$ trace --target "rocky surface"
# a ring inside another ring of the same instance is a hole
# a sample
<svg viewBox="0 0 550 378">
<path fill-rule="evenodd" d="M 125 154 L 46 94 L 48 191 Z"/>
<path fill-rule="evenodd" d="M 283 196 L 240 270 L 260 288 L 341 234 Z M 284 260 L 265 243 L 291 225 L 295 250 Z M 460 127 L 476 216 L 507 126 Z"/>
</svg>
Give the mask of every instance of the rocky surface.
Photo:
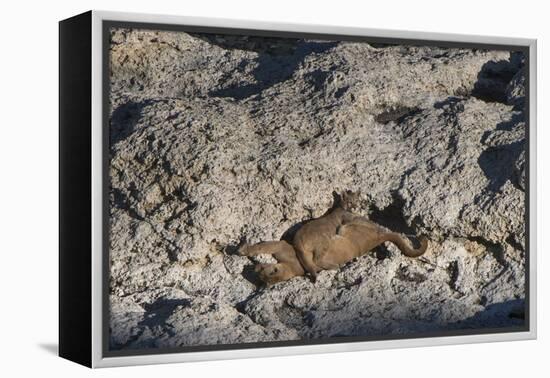
<svg viewBox="0 0 550 378">
<path fill-rule="evenodd" d="M 111 34 L 110 262 L 111 348 L 120 349 L 220 344 L 349 336 L 406 335 L 464 329 L 523 325 L 525 288 L 525 181 L 524 61 L 521 54 L 511 52 L 320 41 L 188 34 L 117 29 Z M 403 256 L 389 243 L 335 271 L 321 272 L 315 285 L 302 276 L 267 288 L 259 285 L 253 272 L 254 263 L 269 257 L 247 258 L 234 254 L 240 243 L 277 239 L 301 221 L 322 215 L 332 203 L 332 191 L 349 190 L 361 192 L 358 212 L 387 227 L 406 234 L 427 234 L 431 241 L 427 254 L 415 260 Z"/>
</svg>

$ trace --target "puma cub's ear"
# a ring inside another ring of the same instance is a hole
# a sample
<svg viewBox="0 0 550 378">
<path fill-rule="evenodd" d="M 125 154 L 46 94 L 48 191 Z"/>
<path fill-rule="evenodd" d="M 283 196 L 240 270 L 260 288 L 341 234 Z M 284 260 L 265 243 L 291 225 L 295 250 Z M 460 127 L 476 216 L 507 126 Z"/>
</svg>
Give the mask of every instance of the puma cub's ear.
<svg viewBox="0 0 550 378">
<path fill-rule="evenodd" d="M 340 194 L 335 191 L 332 192 L 333 200 L 333 207 L 341 206 L 342 204 L 342 197 Z"/>
</svg>

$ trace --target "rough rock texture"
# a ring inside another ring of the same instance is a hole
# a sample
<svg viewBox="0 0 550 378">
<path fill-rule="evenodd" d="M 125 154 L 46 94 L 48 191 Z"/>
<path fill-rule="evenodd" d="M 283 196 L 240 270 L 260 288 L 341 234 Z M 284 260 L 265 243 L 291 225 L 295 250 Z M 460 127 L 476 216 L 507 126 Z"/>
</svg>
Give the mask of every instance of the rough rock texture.
<svg viewBox="0 0 550 378">
<path fill-rule="evenodd" d="M 345 336 L 407 335 L 461 329 L 523 325 L 525 288 L 525 181 L 524 61 L 521 54 L 499 51 L 377 45 L 363 43 L 222 36 L 117 29 L 111 34 L 110 264 L 111 348 L 118 349 L 237 343 Z M 321 272 L 315 285 L 302 276 L 265 289 L 258 284 L 253 272 L 254 263 L 269 257 L 248 258 L 234 255 L 239 243 L 278 239 L 300 221 L 321 215 L 332 203 L 331 193 L 348 189 L 361 192 L 360 213 L 391 229 L 408 234 L 427 234 L 431 240 L 429 251 L 418 260 L 404 257 L 389 243 L 335 271 Z"/>
</svg>

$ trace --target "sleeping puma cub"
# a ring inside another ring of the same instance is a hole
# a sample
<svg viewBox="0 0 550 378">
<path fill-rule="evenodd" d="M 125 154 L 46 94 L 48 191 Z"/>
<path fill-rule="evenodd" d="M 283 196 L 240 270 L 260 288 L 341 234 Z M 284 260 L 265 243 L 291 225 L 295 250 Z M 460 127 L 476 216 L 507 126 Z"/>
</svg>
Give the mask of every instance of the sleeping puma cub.
<svg viewBox="0 0 550 378">
<path fill-rule="evenodd" d="M 258 264 L 255 269 L 259 274 L 259 278 L 268 285 L 287 280 L 293 277 L 308 274 L 314 283 L 317 273 L 322 270 L 337 269 L 342 265 L 387 241 L 394 243 L 404 255 L 411 257 L 417 257 L 423 254 L 429 245 L 426 237 L 420 237 L 420 247 L 416 249 L 411 248 L 406 238 L 400 234 L 386 231 L 385 229 L 363 217 L 356 215 L 345 209 L 354 193 L 346 192 L 340 197 L 336 195 L 334 206 L 322 216 L 303 225 L 296 233 L 291 244 L 284 240 L 263 242 L 253 245 L 244 244 L 239 250 L 239 254 L 243 256 L 250 256 L 262 254 L 271 254 L 278 262 L 274 264 Z"/>
</svg>

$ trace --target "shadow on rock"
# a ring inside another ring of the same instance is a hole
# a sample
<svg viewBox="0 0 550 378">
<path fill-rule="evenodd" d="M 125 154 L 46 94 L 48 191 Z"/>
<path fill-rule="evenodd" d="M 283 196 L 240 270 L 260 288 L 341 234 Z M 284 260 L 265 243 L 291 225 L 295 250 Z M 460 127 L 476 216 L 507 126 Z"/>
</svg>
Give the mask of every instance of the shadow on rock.
<svg viewBox="0 0 550 378">
<path fill-rule="evenodd" d="M 148 316 L 143 319 L 138 325 L 138 327 L 147 327 L 151 328 L 157 326 L 164 326 L 167 320 L 173 313 L 177 307 L 181 306 L 186 307 L 191 305 L 191 301 L 187 299 L 167 299 L 161 298 L 150 304 L 145 305 L 144 308 L 147 312 Z"/>
<path fill-rule="evenodd" d="M 507 121 L 504 121 L 496 125 L 496 130 L 508 131 L 512 131 L 518 124 L 525 121 L 525 118 L 523 113 L 513 113 L 511 119 Z"/>
<path fill-rule="evenodd" d="M 300 43 L 302 39 L 292 38 L 268 37 L 239 35 L 196 33 L 189 33 L 194 37 L 213 45 L 229 50 L 241 50 L 259 53 L 264 53 L 284 55 L 288 55 L 293 54 L 297 47 Z"/>
<path fill-rule="evenodd" d="M 238 100 L 247 98 L 290 78 L 303 61 L 305 57 L 311 54 L 324 52 L 329 50 L 336 46 L 339 42 L 318 42 L 298 40 L 284 49 L 269 48 L 274 43 L 268 38 L 264 38 L 263 47 L 261 41 L 256 42 L 255 47 L 251 49 L 258 53 L 256 60 L 257 64 L 253 72 L 255 83 L 239 86 L 234 86 L 213 90 L 209 94 L 214 97 L 230 97 Z M 323 79 L 316 76 L 314 77 L 313 84 L 316 88 L 320 85 L 317 81 Z M 244 60 L 241 64 L 241 70 L 248 63 Z M 226 48 L 223 44 L 219 44 L 223 47 Z"/>
<path fill-rule="evenodd" d="M 392 231 L 402 233 L 408 235 L 416 235 L 416 232 L 414 228 L 409 226 L 403 214 L 404 201 L 395 196 L 393 202 L 389 205 L 383 208 L 379 208 L 373 205 L 369 217 L 370 220 L 391 230 Z"/>
<path fill-rule="evenodd" d="M 517 52 L 511 52 L 509 60 L 491 61 L 484 64 L 478 74 L 477 80 L 472 91 L 472 96 L 487 102 L 493 102 L 508 103 L 506 91 L 508 85 L 517 72 L 521 69 L 523 53 Z"/>
<path fill-rule="evenodd" d="M 525 326 L 525 304 L 524 300 L 511 300 L 490 305 L 481 311 L 470 317 L 459 321 L 446 324 L 436 317 L 428 321 L 419 319 L 402 319 L 398 322 L 402 324 L 399 332 L 395 332 L 395 329 L 387 329 L 375 325 L 379 322 L 373 321 L 370 325 L 367 320 L 363 326 L 358 326 L 356 321 L 350 323 L 347 329 L 340 324 L 338 333 L 331 335 L 331 337 L 377 335 L 383 336 L 388 334 L 415 335 L 434 336 L 441 335 L 441 332 L 451 332 L 461 330 L 477 330 L 501 328 L 513 328 Z"/>
<path fill-rule="evenodd" d="M 131 101 L 121 105 L 113 111 L 110 121 L 110 140 L 111 146 L 125 139 L 134 132 L 140 118 L 142 112 L 145 107 L 153 102 L 152 100 L 146 100 L 141 102 L 135 102 Z"/>
<path fill-rule="evenodd" d="M 464 111 L 464 107 L 462 103 L 465 99 L 458 97 L 454 96 L 450 96 L 444 100 L 437 102 L 435 102 L 434 107 L 436 109 L 445 110 L 449 109 L 453 110 L 455 109 L 460 112 Z"/>
<path fill-rule="evenodd" d="M 524 149 L 524 140 L 513 142 L 514 143 L 491 147 L 481 153 L 480 157 L 478 159 L 478 163 L 489 182 L 487 189 L 496 192 L 500 191 L 502 187 L 507 181 L 512 179 L 514 175 L 514 166 L 516 161 Z"/>
<path fill-rule="evenodd" d="M 498 303 L 492 304 L 488 306 L 483 310 L 470 317 L 460 321 L 450 324 L 448 329 L 461 329 L 484 328 L 496 328 L 521 326 L 525 325 L 525 310 L 526 308 L 524 299 L 519 299 Z"/>
</svg>

